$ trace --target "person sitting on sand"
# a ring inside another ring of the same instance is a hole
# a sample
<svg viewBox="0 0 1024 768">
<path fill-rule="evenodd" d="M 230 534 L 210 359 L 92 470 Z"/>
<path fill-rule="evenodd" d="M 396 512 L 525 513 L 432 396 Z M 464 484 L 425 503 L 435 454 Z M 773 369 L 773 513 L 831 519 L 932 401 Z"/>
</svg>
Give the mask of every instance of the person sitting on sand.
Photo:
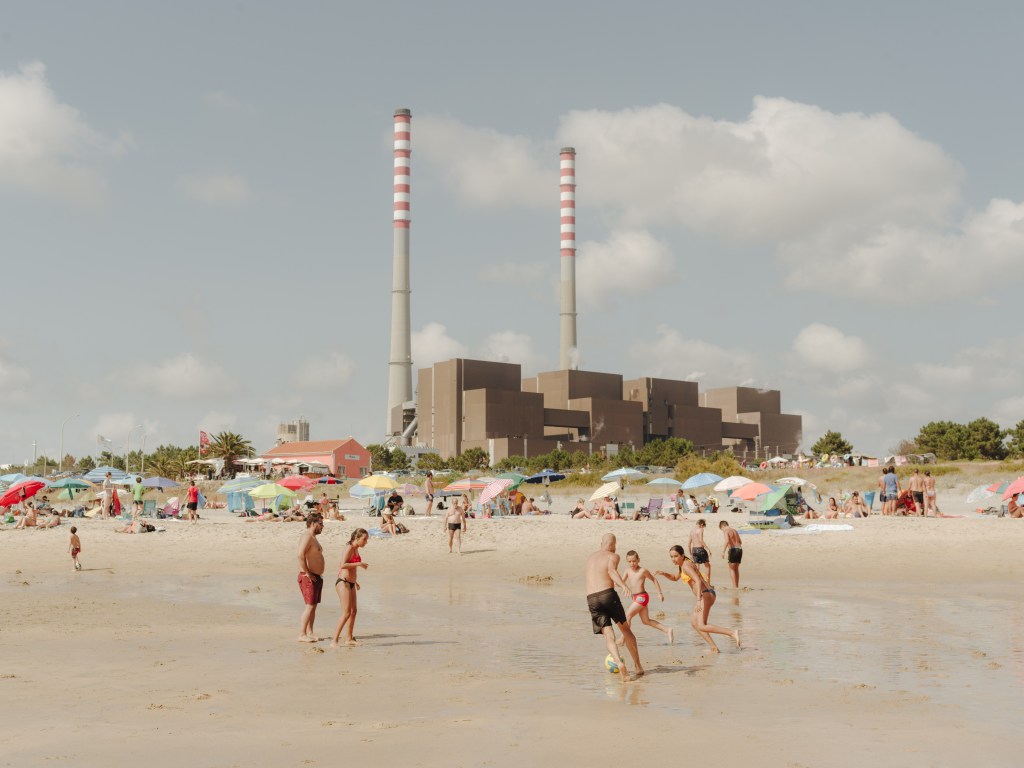
<svg viewBox="0 0 1024 768">
<path fill-rule="evenodd" d="M 523 503 L 522 512 L 523 515 L 533 514 L 534 515 L 545 515 L 550 514 L 550 510 L 543 510 L 536 506 L 534 498 L 529 498 Z"/>
<path fill-rule="evenodd" d="M 579 498 L 575 505 L 569 513 L 571 518 L 575 519 L 578 514 L 585 511 L 585 506 L 583 498 Z"/>
<path fill-rule="evenodd" d="M 394 518 L 394 512 L 388 507 L 382 513 L 382 521 L 380 527 L 381 531 L 390 534 L 394 536 L 398 535 L 398 530 Z"/>
<path fill-rule="evenodd" d="M 37 517 L 36 512 L 31 502 L 28 502 L 19 522 L 15 527 L 15 529 L 20 529 L 32 527 L 37 527 Z"/>
<path fill-rule="evenodd" d="M 829 498 L 826 508 L 823 513 L 819 515 L 811 510 L 804 516 L 808 519 L 814 519 L 818 517 L 826 519 L 838 519 L 841 513 L 841 510 L 834 496 Z"/>
<path fill-rule="evenodd" d="M 1007 507 L 1007 515 L 1012 518 L 1019 518 L 1024 517 L 1024 510 L 1017 500 L 1018 496 L 1012 496 L 1009 500 Z"/>
<path fill-rule="evenodd" d="M 868 509 L 863 499 L 857 491 L 854 491 L 849 499 L 843 507 L 848 516 L 856 518 L 864 518 L 868 517 Z"/>
<path fill-rule="evenodd" d="M 44 520 L 38 523 L 37 527 L 41 529 L 44 528 L 54 528 L 61 525 L 61 516 L 57 511 L 51 510 L 49 516 Z"/>
</svg>

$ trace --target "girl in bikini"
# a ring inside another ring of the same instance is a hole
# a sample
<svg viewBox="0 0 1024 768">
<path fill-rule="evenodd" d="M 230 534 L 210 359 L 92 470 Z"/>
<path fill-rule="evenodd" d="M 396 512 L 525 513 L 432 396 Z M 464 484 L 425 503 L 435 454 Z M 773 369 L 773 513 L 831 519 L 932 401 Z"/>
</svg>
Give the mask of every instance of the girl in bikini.
<svg viewBox="0 0 1024 768">
<path fill-rule="evenodd" d="M 656 576 L 663 576 L 672 581 L 682 581 L 689 585 L 697 600 L 691 619 L 691 623 L 696 632 L 710 645 L 713 652 L 718 653 L 718 648 L 710 634 L 719 634 L 731 637 L 736 642 L 737 648 L 741 647 L 739 631 L 713 625 L 707 623 L 710 610 L 716 600 L 715 589 L 709 585 L 693 562 L 686 556 L 682 546 L 676 544 L 670 548 L 670 559 L 679 570 L 675 575 L 661 570 L 656 572 Z"/>
<path fill-rule="evenodd" d="M 643 624 L 667 634 L 670 645 L 674 640 L 674 630 L 661 624 L 649 616 L 648 606 L 650 601 L 650 596 L 645 588 L 646 582 L 649 578 L 655 585 L 660 600 L 664 602 L 664 595 L 656 577 L 648 569 L 641 567 L 638 553 L 634 549 L 626 553 L 627 568 L 621 577 L 626 586 L 632 593 L 632 600 L 626 611 L 626 624 L 630 624 L 633 617 L 639 615 Z M 623 639 L 619 644 L 625 643 Z"/>
<path fill-rule="evenodd" d="M 357 646 L 361 644 L 353 637 L 355 619 L 357 612 L 357 593 L 360 587 L 357 578 L 358 568 L 368 569 L 368 564 L 362 561 L 359 550 L 365 546 L 368 540 L 368 532 L 362 528 L 358 528 L 353 531 L 344 553 L 336 582 L 336 591 L 340 600 L 341 614 L 331 645 L 338 648 L 340 635 L 347 625 L 347 633 L 344 641 L 346 646 Z"/>
</svg>

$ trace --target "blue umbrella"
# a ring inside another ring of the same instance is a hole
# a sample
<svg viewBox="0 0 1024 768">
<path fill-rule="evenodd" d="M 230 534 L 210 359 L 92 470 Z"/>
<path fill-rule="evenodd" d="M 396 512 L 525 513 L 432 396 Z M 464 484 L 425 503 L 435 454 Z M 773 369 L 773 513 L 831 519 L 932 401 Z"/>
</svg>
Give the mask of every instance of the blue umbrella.
<svg viewBox="0 0 1024 768">
<path fill-rule="evenodd" d="M 546 485 L 548 482 L 561 480 L 565 478 L 564 474 L 549 469 L 545 469 L 542 471 L 526 478 L 524 482 L 531 483 L 539 483 L 544 482 Z"/>
<path fill-rule="evenodd" d="M 21 473 L 12 473 L 0 476 L 0 482 L 7 484 L 13 484 L 27 478 L 28 477 Z"/>
<path fill-rule="evenodd" d="M 90 471 L 85 475 L 85 479 L 91 482 L 98 483 L 102 483 L 108 470 L 111 473 L 112 481 L 117 481 L 122 480 L 128 477 L 127 473 L 120 469 L 109 466 L 101 466 Z"/>
<path fill-rule="evenodd" d="M 671 478 L 661 477 L 647 483 L 648 486 L 666 486 L 675 489 L 680 488 L 683 484 Z"/>
<path fill-rule="evenodd" d="M 243 492 L 254 488 L 267 482 L 257 478 L 237 478 L 229 481 L 217 489 L 216 493 L 224 494 L 238 492 Z"/>
<path fill-rule="evenodd" d="M 688 490 L 715 484 L 723 480 L 722 477 L 710 472 L 704 472 L 692 476 L 682 483 L 681 489 Z"/>
<path fill-rule="evenodd" d="M 162 490 L 170 488 L 179 487 L 179 483 L 170 479 L 162 477 L 154 477 L 152 478 L 144 478 L 142 484 L 147 488 L 156 488 Z"/>
</svg>

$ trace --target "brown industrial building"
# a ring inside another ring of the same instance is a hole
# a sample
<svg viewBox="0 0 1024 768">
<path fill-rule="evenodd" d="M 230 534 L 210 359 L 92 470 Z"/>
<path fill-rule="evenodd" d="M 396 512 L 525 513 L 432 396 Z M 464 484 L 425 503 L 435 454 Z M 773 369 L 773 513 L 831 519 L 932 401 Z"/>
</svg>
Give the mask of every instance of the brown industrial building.
<svg viewBox="0 0 1024 768">
<path fill-rule="evenodd" d="M 741 387 L 710 389 L 700 394 L 696 382 L 653 378 L 623 379 L 622 375 L 569 369 L 542 373 L 523 380 L 519 364 L 462 359 L 453 359 L 419 370 L 416 405 L 417 443 L 437 450 L 446 459 L 474 447 L 485 449 L 494 463 L 510 455 L 536 456 L 555 450 L 612 451 L 619 446 L 639 447 L 652 440 L 679 437 L 689 440 L 701 451 L 730 449 L 740 458 L 760 458 L 797 452 L 801 438 L 802 416 L 781 413 L 781 392 Z"/>
</svg>

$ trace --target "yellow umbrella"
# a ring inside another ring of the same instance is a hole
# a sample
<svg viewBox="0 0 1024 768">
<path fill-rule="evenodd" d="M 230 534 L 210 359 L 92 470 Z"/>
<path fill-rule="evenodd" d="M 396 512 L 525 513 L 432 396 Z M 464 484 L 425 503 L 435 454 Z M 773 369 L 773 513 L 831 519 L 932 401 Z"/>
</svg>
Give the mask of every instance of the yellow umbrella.
<svg viewBox="0 0 1024 768">
<path fill-rule="evenodd" d="M 391 490 L 397 488 L 399 484 L 394 479 L 387 475 L 371 475 L 361 480 L 356 484 L 376 490 Z"/>
<path fill-rule="evenodd" d="M 297 495 L 296 492 L 278 484 L 274 483 L 267 483 L 245 492 L 253 498 L 275 498 L 279 496 L 284 496 L 293 497 Z"/>
<path fill-rule="evenodd" d="M 618 482 L 608 482 L 597 489 L 587 501 L 594 501 L 619 493 L 621 489 Z"/>
</svg>

